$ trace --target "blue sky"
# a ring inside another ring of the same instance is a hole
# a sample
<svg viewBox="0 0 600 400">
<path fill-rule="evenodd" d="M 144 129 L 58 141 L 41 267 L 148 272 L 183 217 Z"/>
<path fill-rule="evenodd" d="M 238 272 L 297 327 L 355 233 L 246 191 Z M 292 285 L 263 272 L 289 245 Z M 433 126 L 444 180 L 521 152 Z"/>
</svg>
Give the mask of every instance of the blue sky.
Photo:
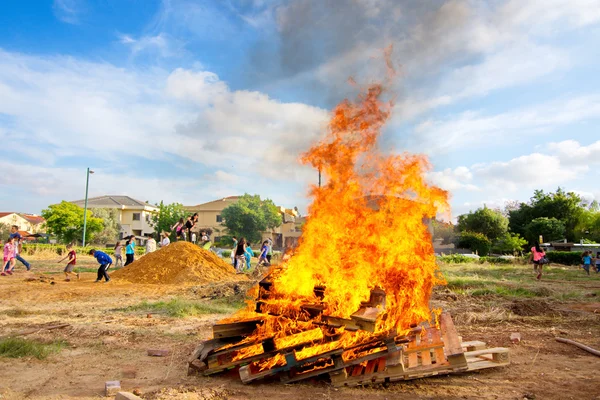
<svg viewBox="0 0 600 400">
<path fill-rule="evenodd" d="M 597 127 L 600 120 L 600 47 L 600 0 L 493 0 L 485 3 L 466 0 L 320 0 L 222 0 L 34 0 L 5 2 L 0 13 L 0 181 L 0 210 L 37 213 L 62 199 L 73 200 L 84 197 L 86 166 L 97 171 L 90 179 L 90 195 L 123 194 L 152 202 L 179 202 L 189 205 L 243 192 L 258 193 L 288 207 L 306 208 L 307 184 L 316 182 L 316 172 L 297 164 L 298 155 L 322 136 L 331 108 L 344 97 L 356 95 L 356 88 L 346 83 L 349 76 L 364 84 L 383 79 L 382 49 L 392 43 L 394 60 L 402 72 L 390 91 L 397 97 L 394 112 L 381 140 L 387 150 L 427 153 L 433 166 L 428 179 L 451 192 L 454 216 L 482 206 L 501 207 L 508 201 L 529 199 L 535 189 L 555 190 L 559 186 L 578 192 L 588 200 L 600 199 L 600 135 Z"/>
</svg>

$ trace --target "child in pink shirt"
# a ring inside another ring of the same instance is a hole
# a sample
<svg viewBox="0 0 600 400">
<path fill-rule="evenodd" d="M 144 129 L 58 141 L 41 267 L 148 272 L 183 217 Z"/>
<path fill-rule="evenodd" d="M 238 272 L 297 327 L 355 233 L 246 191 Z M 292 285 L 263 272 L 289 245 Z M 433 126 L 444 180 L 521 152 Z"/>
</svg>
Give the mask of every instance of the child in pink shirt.
<svg viewBox="0 0 600 400">
<path fill-rule="evenodd" d="M 14 269 L 15 263 L 16 252 L 14 242 L 14 238 L 10 237 L 5 241 L 3 257 L 4 263 L 3 261 L 4 270 L 0 274 L 0 275 L 4 276 L 8 275 L 12 275 L 12 270 Z"/>
</svg>

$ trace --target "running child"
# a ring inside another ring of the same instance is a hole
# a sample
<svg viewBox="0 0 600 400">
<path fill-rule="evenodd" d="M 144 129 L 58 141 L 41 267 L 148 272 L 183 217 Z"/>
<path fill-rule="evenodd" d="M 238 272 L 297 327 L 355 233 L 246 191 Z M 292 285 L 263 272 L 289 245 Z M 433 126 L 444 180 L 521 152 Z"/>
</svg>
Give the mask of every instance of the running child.
<svg viewBox="0 0 600 400">
<path fill-rule="evenodd" d="M 254 253 L 252 249 L 251 248 L 251 244 L 248 242 L 246 246 L 245 253 L 244 252 L 246 263 L 246 270 L 249 270 L 251 267 L 251 260 L 253 256 L 254 258 Z"/>
<path fill-rule="evenodd" d="M 590 275 L 590 269 L 592 262 L 591 251 L 585 251 L 583 257 L 582 256 L 583 265 L 583 269 L 586 271 L 587 275 Z"/>
<path fill-rule="evenodd" d="M 262 264 L 266 265 L 270 265 L 267 257 L 269 249 L 269 241 L 265 240 L 262 245 L 261 252 L 259 256 L 258 265 L 259 266 Z"/>
<path fill-rule="evenodd" d="M 114 248 L 115 262 L 115 267 L 116 269 L 119 265 L 119 261 L 122 268 L 123 264 L 122 252 L 123 246 L 121 242 L 122 241 L 117 241 Z"/>
<path fill-rule="evenodd" d="M 65 276 L 65 281 L 70 282 L 70 275 L 72 275 L 76 264 L 76 252 L 73 248 L 73 244 L 68 244 L 66 247 L 68 254 L 62 259 L 57 262 L 60 263 L 68 258 L 69 261 L 64 270 Z M 80 276 L 79 273 L 74 273 L 79 281 Z"/>
<path fill-rule="evenodd" d="M 3 265 L 3 270 L 0 274 L 2 276 L 12 275 L 15 264 L 15 258 L 16 256 L 15 251 L 14 238 L 10 236 L 6 241 L 4 246 L 3 259 L 4 260 Z"/>
<path fill-rule="evenodd" d="M 112 260 L 110 256 L 105 253 L 101 251 L 92 249 L 89 254 L 96 258 L 100 266 L 98 270 L 97 279 L 95 282 L 101 282 L 102 278 L 105 277 L 105 282 L 109 282 L 110 278 L 107 272 L 108 268 L 112 265 Z"/>
</svg>

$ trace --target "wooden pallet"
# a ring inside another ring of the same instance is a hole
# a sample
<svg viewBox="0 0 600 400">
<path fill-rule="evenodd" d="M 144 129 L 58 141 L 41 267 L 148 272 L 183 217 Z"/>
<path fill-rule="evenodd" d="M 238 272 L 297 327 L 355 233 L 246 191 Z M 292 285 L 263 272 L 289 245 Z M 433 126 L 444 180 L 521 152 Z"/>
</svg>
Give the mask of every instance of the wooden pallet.
<svg viewBox="0 0 600 400">
<path fill-rule="evenodd" d="M 508 348 L 486 348 L 485 341 L 462 342 L 449 314 L 440 314 L 438 327 L 433 327 L 426 323 L 413 327 L 405 336 L 398 336 L 393 332 L 372 336 L 367 341 L 348 348 L 336 347 L 334 341 L 318 341 L 296 341 L 293 346 L 267 337 L 256 343 L 248 340 L 233 342 L 231 337 L 217 338 L 201 343 L 190 359 L 190 372 L 210 375 L 237 368 L 242 382 L 248 383 L 275 376 L 283 382 L 291 383 L 319 376 L 328 376 L 334 386 L 356 386 L 413 379 L 443 374 L 458 373 L 509 365 Z M 334 343 L 333 349 L 304 359 L 297 359 L 297 351 L 324 343 Z M 247 328 L 247 324 L 239 326 L 223 326 L 220 332 L 240 332 Z M 260 351 L 244 358 L 237 359 L 249 346 L 254 346 Z M 330 330 L 330 323 L 315 324 L 315 329 Z"/>
<path fill-rule="evenodd" d="M 464 372 L 509 365 L 509 356 L 507 348 L 486 348 L 486 343 L 481 341 L 463 342 L 457 334 L 450 317 L 442 314 L 440 321 L 440 329 L 425 327 L 422 335 L 417 335 L 397 352 L 384 357 L 371 360 L 365 365 L 346 367 L 328 374 L 334 387 L 348 387 L 415 379 L 432 376 Z"/>
</svg>

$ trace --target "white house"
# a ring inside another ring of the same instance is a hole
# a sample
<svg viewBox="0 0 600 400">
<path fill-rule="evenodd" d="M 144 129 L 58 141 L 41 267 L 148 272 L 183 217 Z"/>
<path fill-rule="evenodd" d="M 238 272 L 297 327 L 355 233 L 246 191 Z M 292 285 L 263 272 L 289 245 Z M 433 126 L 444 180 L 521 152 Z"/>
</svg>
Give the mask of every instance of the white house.
<svg viewBox="0 0 600 400">
<path fill-rule="evenodd" d="M 142 236 L 149 234 L 154 233 L 154 227 L 150 224 L 151 220 L 151 215 L 158 212 L 158 207 L 145 202 L 134 199 L 128 196 L 116 195 L 106 195 L 103 196 L 88 198 L 88 209 L 100 208 L 117 209 L 118 211 L 119 222 L 121 226 L 121 238 L 131 235 Z M 85 203 L 84 199 L 70 202 L 84 208 Z"/>
</svg>

